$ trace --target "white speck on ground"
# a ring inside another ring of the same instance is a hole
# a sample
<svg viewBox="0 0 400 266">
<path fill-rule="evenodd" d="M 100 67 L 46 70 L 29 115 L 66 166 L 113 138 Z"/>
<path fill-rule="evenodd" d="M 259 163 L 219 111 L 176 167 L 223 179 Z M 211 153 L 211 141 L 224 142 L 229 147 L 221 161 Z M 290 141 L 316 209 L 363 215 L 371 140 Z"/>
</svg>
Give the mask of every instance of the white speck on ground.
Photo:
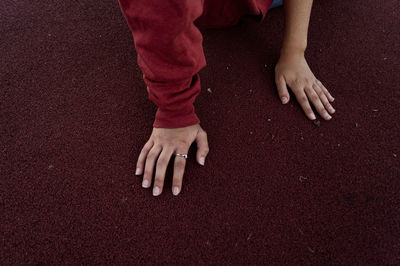
<svg viewBox="0 0 400 266">
<path fill-rule="evenodd" d="M 252 234 L 251 232 L 247 238 L 247 241 L 249 241 L 252 236 L 253 232 Z"/>
<path fill-rule="evenodd" d="M 307 180 L 309 178 L 302 176 L 300 176 L 299 179 L 300 182 L 303 182 L 303 180 Z"/>
<path fill-rule="evenodd" d="M 271 121 L 271 119 L 269 118 L 266 120 Z"/>
<path fill-rule="evenodd" d="M 336 145 L 339 147 L 342 145 L 338 144 Z"/>
<path fill-rule="evenodd" d="M 211 88 L 207 88 L 207 90 L 209 93 L 213 93 L 212 92 Z"/>
<path fill-rule="evenodd" d="M 376 112 L 380 110 L 378 109 L 372 109 L 372 111 Z"/>
<path fill-rule="evenodd" d="M 355 123 L 355 127 L 358 127 L 360 125 L 357 123 Z"/>
<path fill-rule="evenodd" d="M 253 134 L 252 130 L 251 132 L 250 130 L 250 134 Z"/>
<path fill-rule="evenodd" d="M 54 168 L 54 165 L 50 164 L 48 167 L 48 169 L 50 169 Z"/>
<path fill-rule="evenodd" d="M 315 253 L 315 251 L 309 247 L 307 247 L 308 249 L 311 253 Z"/>
<path fill-rule="evenodd" d="M 397 158 L 397 154 L 393 153 L 393 157 Z"/>
</svg>

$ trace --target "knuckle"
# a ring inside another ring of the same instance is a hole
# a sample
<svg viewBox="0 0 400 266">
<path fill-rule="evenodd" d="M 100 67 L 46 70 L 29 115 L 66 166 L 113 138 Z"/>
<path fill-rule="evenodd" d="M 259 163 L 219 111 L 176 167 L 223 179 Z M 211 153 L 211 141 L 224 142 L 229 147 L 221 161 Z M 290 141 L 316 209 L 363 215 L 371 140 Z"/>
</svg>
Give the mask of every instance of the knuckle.
<svg viewBox="0 0 400 266">
<path fill-rule="evenodd" d="M 205 130 L 201 130 L 200 134 L 205 135 L 203 136 L 207 136 L 207 132 Z"/>
<path fill-rule="evenodd" d="M 175 171 L 173 176 L 173 180 L 174 182 L 178 182 L 182 180 L 183 178 L 183 172 L 181 171 Z"/>
<path fill-rule="evenodd" d="M 318 95 L 314 93 L 315 94 L 310 95 L 312 96 L 310 97 L 313 102 L 319 101 L 319 99 Z"/>
<path fill-rule="evenodd" d="M 185 166 L 185 161 L 181 160 L 177 160 L 176 162 L 175 160 L 175 165 L 176 169 L 183 169 Z"/>
<path fill-rule="evenodd" d="M 137 163 L 139 163 L 143 162 L 145 158 L 144 153 L 140 153 L 137 159 Z"/>
<path fill-rule="evenodd" d="M 157 165 L 165 165 L 170 161 L 165 157 L 159 157 L 157 163 Z"/>
<path fill-rule="evenodd" d="M 157 157 L 158 153 L 157 152 L 152 150 L 152 151 L 149 152 L 147 156 L 148 159 L 155 159 Z"/>
<path fill-rule="evenodd" d="M 154 186 L 156 186 L 160 188 L 162 191 L 164 183 L 163 180 L 159 179 L 156 178 L 154 181 Z"/>
<path fill-rule="evenodd" d="M 163 158 L 159 157 L 157 160 L 157 166 L 164 165 L 166 164 L 166 160 Z"/>
<path fill-rule="evenodd" d="M 173 186 L 178 186 L 176 187 L 181 188 L 182 180 L 183 180 L 183 176 L 180 175 L 178 176 L 179 175 L 173 177 Z"/>
<path fill-rule="evenodd" d="M 324 96 L 323 92 L 319 91 L 316 92 L 317 97 L 323 101 L 324 97 Z"/>
<path fill-rule="evenodd" d="M 185 148 L 189 146 L 190 146 L 188 142 L 188 141 L 180 139 L 181 140 L 177 140 L 175 144 L 176 145 L 181 148 Z"/>
<path fill-rule="evenodd" d="M 152 174 L 152 171 L 147 169 L 145 169 L 144 174 L 145 177 L 151 178 Z"/>
<path fill-rule="evenodd" d="M 164 175 L 160 173 L 159 172 L 156 176 L 155 174 L 155 180 L 154 178 L 156 185 L 162 185 L 164 180 Z"/>
<path fill-rule="evenodd" d="M 136 168 L 138 168 L 142 166 L 144 161 L 144 160 L 139 159 L 136 164 Z"/>
<path fill-rule="evenodd" d="M 313 86 L 312 84 L 312 87 L 314 90 L 315 91 L 319 94 L 323 92 L 322 91 L 320 87 L 314 84 Z"/>
<path fill-rule="evenodd" d="M 299 90 L 302 86 L 302 82 L 298 80 L 294 80 L 292 83 L 292 87 L 293 87 L 297 90 Z"/>
<path fill-rule="evenodd" d="M 319 105 L 315 108 L 317 108 L 318 112 L 324 114 L 326 111 L 324 107 L 325 106 Z"/>
<path fill-rule="evenodd" d="M 169 138 L 164 135 L 160 135 L 159 137 L 158 135 L 157 141 L 156 143 L 160 146 L 165 146 L 169 145 L 173 143 L 173 139 Z"/>
<path fill-rule="evenodd" d="M 312 114 L 313 112 L 313 110 L 308 106 L 306 107 L 303 108 L 303 109 L 306 114 Z"/>
<path fill-rule="evenodd" d="M 144 145 L 141 151 L 141 153 L 147 153 L 150 149 L 149 145 L 146 144 L 145 147 Z"/>
<path fill-rule="evenodd" d="M 299 100 L 301 103 L 305 103 L 308 102 L 308 98 L 305 96 L 301 96 L 300 95 Z"/>
<path fill-rule="evenodd" d="M 159 182 L 163 183 L 164 177 L 165 174 L 161 171 L 159 170 L 161 169 L 157 169 L 155 175 L 154 179 L 156 183 L 161 183 Z"/>
<path fill-rule="evenodd" d="M 150 149 L 153 145 L 153 140 L 151 139 L 149 139 L 145 144 L 143 147 L 143 149 Z"/>
</svg>

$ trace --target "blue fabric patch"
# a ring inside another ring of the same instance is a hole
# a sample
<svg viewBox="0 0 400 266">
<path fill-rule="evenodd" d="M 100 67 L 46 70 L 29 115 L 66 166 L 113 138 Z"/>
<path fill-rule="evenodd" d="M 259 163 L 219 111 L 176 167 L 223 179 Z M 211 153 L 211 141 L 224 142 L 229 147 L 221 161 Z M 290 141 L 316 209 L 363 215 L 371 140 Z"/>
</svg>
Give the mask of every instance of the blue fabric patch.
<svg viewBox="0 0 400 266">
<path fill-rule="evenodd" d="M 283 0 L 274 0 L 271 6 L 269 7 L 272 8 L 273 8 L 283 5 Z"/>
</svg>

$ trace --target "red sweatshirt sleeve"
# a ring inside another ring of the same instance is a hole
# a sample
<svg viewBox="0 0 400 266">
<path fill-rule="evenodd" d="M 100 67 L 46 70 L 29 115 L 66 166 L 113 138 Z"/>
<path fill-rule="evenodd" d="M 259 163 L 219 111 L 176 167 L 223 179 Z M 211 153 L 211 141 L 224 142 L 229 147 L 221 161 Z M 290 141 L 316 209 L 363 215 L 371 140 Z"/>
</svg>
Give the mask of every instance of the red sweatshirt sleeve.
<svg viewBox="0 0 400 266">
<path fill-rule="evenodd" d="M 138 64 L 143 73 L 143 79 L 146 84 L 149 97 L 158 107 L 153 125 L 154 127 L 175 128 L 188 126 L 201 123 L 195 112 L 193 103 L 200 92 L 200 79 L 198 73 L 206 64 L 202 44 L 202 35 L 198 28 L 194 25 L 194 21 L 201 16 L 203 9 L 203 0 L 119 0 L 121 9 L 132 32 L 135 46 L 138 56 Z"/>
</svg>

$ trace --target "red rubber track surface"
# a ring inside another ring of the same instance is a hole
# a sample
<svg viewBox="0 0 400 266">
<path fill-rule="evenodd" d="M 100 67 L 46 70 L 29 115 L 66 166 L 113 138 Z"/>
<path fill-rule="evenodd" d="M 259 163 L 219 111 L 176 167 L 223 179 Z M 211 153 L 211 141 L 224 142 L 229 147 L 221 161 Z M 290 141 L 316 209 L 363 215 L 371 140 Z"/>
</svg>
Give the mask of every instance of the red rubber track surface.
<svg viewBox="0 0 400 266">
<path fill-rule="evenodd" d="M 333 94 L 336 111 L 331 121 L 320 120 L 319 127 L 307 119 L 292 94 L 289 105 L 282 105 L 277 95 L 273 73 L 283 35 L 283 8 L 272 9 L 261 23 L 247 21 L 226 29 L 204 31 L 204 48 L 208 66 L 201 71 L 202 90 L 195 102 L 195 108 L 208 135 L 210 150 L 204 168 L 195 162 L 196 144 L 191 145 L 181 194 L 177 198 L 171 194 L 172 160 L 169 167 L 163 193 L 157 197 L 141 187 L 141 178 L 134 175 L 137 156 L 150 135 L 156 106 L 150 102 L 136 62 L 136 54 L 131 34 L 116 1 L 7 1 L 0 2 L 0 184 L 1 264 L 81 264 L 113 263 L 224 264 L 315 264 L 379 265 L 400 263 L 400 149 L 399 2 L 395 0 L 314 1 L 306 57 L 314 73 Z"/>
</svg>

